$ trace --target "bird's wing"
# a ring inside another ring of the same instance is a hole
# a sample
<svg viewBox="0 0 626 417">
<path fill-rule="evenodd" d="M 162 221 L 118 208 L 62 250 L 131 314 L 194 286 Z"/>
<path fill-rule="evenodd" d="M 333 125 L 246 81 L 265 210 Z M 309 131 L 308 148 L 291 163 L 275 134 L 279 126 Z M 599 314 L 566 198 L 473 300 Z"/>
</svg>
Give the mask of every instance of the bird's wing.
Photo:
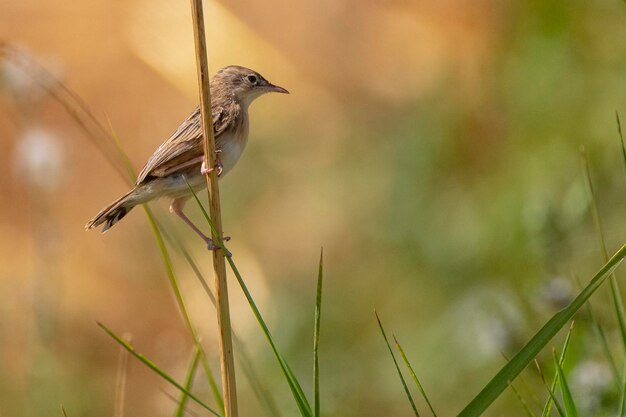
<svg viewBox="0 0 626 417">
<path fill-rule="evenodd" d="M 147 178 L 158 177 L 171 174 L 171 169 L 203 154 L 202 133 L 202 129 L 200 119 L 200 109 L 198 106 L 183 123 L 178 128 L 152 155 L 140 173 L 137 180 L 137 184 L 144 182 Z M 228 128 L 228 121 L 222 109 L 213 109 L 212 116 L 214 134 L 216 138 Z"/>
</svg>

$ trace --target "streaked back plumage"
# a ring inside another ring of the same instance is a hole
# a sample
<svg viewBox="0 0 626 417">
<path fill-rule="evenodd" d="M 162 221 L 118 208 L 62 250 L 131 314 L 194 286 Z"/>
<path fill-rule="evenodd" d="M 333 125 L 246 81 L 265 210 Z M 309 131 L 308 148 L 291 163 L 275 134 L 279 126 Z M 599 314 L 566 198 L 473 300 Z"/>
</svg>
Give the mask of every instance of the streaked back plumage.
<svg viewBox="0 0 626 417">
<path fill-rule="evenodd" d="M 203 154 L 203 138 L 200 110 L 197 106 L 170 137 L 158 147 L 139 174 L 135 187 L 125 195 L 106 207 L 87 224 L 85 228 L 90 229 L 104 223 L 103 232 L 110 228 L 130 211 L 135 205 L 144 203 L 159 196 L 168 196 L 174 199 L 183 197 L 190 194 L 187 185 L 187 180 L 195 190 L 207 186 L 200 172 L 201 158 Z M 225 161 L 223 175 L 234 166 L 246 145 L 248 134 L 248 107 L 253 100 L 262 94 L 273 91 L 286 93 L 287 91 L 270 83 L 257 72 L 241 66 L 228 66 L 218 71 L 210 81 L 212 121 L 217 150 L 221 152 L 219 156 Z"/>
</svg>

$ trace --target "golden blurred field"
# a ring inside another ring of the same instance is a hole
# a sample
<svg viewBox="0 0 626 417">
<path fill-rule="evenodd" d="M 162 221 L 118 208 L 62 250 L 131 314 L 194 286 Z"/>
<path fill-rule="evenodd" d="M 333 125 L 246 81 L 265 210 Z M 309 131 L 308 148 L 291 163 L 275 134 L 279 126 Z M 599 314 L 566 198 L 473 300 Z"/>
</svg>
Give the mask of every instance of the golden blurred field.
<svg viewBox="0 0 626 417">
<path fill-rule="evenodd" d="M 205 1 L 211 72 L 230 64 L 249 66 L 292 93 L 288 96 L 268 95 L 251 106 L 251 140 L 237 167 L 220 183 L 224 226 L 238 264 L 281 349 L 309 392 L 315 282 L 320 246 L 325 248 L 325 280 L 321 341 L 322 415 L 412 416 L 373 316 L 374 307 L 402 343 L 441 416 L 457 413 L 504 363 L 500 353 L 510 356 L 577 290 L 576 278 L 585 282 L 602 263 L 578 147 L 586 146 L 610 252 L 626 240 L 626 186 L 614 113 L 626 114 L 626 3 L 617 0 L 581 1 L 317 1 L 225 2 Z M 113 415 L 119 347 L 95 324 L 99 321 L 121 334 L 131 335 L 136 348 L 182 381 L 193 346 L 174 301 L 161 258 L 141 209 L 135 210 L 106 235 L 82 229 L 88 219 L 128 189 L 126 184 L 62 107 L 9 62 L 0 69 L 0 417 L 38 417 L 59 415 L 62 403 L 70 417 Z M 157 0 L 0 1 L 0 39 L 28 53 L 83 99 L 95 116 L 117 133 L 136 171 L 197 104 L 197 83 L 189 2 Z M 584 314 L 575 327 L 571 379 L 586 415 L 610 415 L 615 394 L 603 383 L 611 373 Z M 284 417 L 298 413 L 278 367 L 235 281 L 230 281 L 234 327 Z M 130 362 L 125 403 L 127 416 L 173 416 L 177 392 L 135 360 Z M 216 373 L 218 367 L 215 313 L 184 259 L 172 250 L 177 276 Z M 211 273 L 210 257 L 194 236 L 167 212 L 167 201 L 151 202 L 160 220 L 177 230 L 208 277 Z M 608 295 L 603 290 L 593 305 L 617 358 L 624 358 Z M 239 376 L 242 415 L 264 415 L 245 377 Z M 523 415 L 523 409 L 510 392 L 489 409 L 489 416 Z M 199 376 L 195 389 L 202 398 L 211 398 L 207 383 Z M 541 393 L 537 375 L 528 375 L 529 385 Z M 190 203 L 187 210 L 200 222 L 201 212 Z M 189 404 L 194 415 L 205 415 L 195 404 Z"/>
</svg>

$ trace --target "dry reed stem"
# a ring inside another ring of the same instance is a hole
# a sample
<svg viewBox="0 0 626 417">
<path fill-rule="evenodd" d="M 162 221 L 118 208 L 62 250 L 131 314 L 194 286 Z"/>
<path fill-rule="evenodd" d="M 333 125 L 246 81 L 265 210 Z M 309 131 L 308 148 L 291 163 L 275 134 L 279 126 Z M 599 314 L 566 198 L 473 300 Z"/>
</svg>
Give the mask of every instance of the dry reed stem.
<svg viewBox="0 0 626 417">
<path fill-rule="evenodd" d="M 209 168 L 207 179 L 210 216 L 215 228 L 212 235 L 213 242 L 221 242 L 222 232 L 221 209 L 217 173 L 218 169 L 213 169 L 217 165 L 214 133 L 213 129 L 205 31 L 202 0 L 191 0 L 191 4 L 195 44 L 196 58 L 204 139 L 204 150 L 205 166 Z M 225 253 L 222 249 L 212 250 L 215 279 L 215 294 L 217 303 L 218 317 L 219 338 L 221 353 L 221 364 L 225 417 L 238 417 L 238 410 L 234 362 L 226 275 L 225 258 Z"/>
</svg>

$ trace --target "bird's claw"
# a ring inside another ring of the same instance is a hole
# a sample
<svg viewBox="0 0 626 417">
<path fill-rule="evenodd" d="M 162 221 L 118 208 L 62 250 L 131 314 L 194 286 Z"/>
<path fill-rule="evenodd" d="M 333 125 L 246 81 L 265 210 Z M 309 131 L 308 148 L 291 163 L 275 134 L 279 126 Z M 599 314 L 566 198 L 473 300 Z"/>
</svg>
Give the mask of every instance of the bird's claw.
<svg viewBox="0 0 626 417">
<path fill-rule="evenodd" d="M 219 155 L 221 152 L 221 150 L 216 150 L 216 165 L 212 168 L 207 168 L 205 163 L 203 160 L 201 167 L 201 173 L 202 175 L 206 175 L 210 173 L 214 169 L 218 170 L 217 171 L 217 176 L 220 178 L 223 172 L 223 166 L 220 160 Z"/>
<path fill-rule="evenodd" d="M 232 257 L 232 253 L 225 248 L 221 246 L 214 243 L 212 239 L 208 238 L 206 242 L 207 244 L 207 249 L 211 251 L 215 251 L 219 249 L 223 250 L 226 257 Z M 222 240 L 226 242 L 231 240 L 231 236 L 224 236 Z"/>
</svg>

